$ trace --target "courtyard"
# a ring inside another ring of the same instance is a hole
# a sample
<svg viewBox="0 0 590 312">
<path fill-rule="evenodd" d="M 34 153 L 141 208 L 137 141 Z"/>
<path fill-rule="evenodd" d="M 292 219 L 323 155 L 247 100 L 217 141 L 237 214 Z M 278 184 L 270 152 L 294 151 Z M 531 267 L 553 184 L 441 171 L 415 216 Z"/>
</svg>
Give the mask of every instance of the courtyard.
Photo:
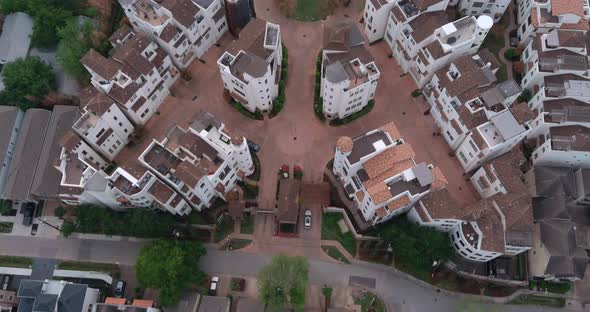
<svg viewBox="0 0 590 312">
<path fill-rule="evenodd" d="M 406 142 L 410 143 L 416 152 L 416 163 L 425 162 L 440 167 L 449 182 L 448 188 L 462 206 L 479 198 L 469 180 L 465 177 L 458 161 L 449 155 L 449 147 L 441 137 L 433 135 L 438 131 L 432 118 L 424 113 L 428 110 L 428 104 L 422 97 L 412 98 L 411 92 L 416 86 L 410 77 L 402 75 L 401 69 L 390 55 L 390 51 L 384 41 L 369 47 L 381 72 L 373 111 L 360 119 L 339 127 L 332 127 L 315 116 L 313 109 L 313 97 L 315 62 L 322 43 L 322 22 L 301 22 L 287 18 L 281 14 L 274 0 L 257 0 L 257 17 L 280 25 L 284 43 L 289 51 L 289 74 L 284 108 L 275 118 L 260 121 L 247 118 L 229 105 L 223 94 L 223 85 L 216 62 L 233 38 L 228 34 L 205 54 L 201 61 L 195 61 L 188 70 L 192 78 L 188 81 L 179 79 L 172 89 L 172 93 L 142 130 L 138 140 L 119 154 L 115 162 L 131 171 L 138 166 L 137 157 L 154 139 L 161 141 L 175 124 L 186 128 L 203 110 L 212 113 L 233 130 L 260 145 L 261 149 L 258 153 L 262 166 L 259 188 L 258 210 L 273 211 L 275 206 L 277 170 L 284 164 L 301 166 L 305 174 L 303 178 L 304 182 L 318 183 L 322 181 L 325 166 L 333 156 L 333 149 L 339 136 L 355 137 L 394 120 Z M 348 8 L 339 8 L 327 20 L 348 18 L 358 21 L 361 13 L 357 10 L 359 0 L 355 0 Z M 303 253 L 317 256 L 320 245 L 317 235 L 307 235 L 298 239 L 308 243 L 300 245 L 304 249 L 314 249 Z M 269 228 L 255 233 L 256 241 L 267 240 L 268 245 L 278 246 L 279 242 L 270 243 L 272 238 L 261 234 L 271 232 Z M 320 211 L 314 213 L 318 225 Z M 249 248 L 264 248 L 259 243 Z M 270 226 L 270 222 L 262 222 L 256 224 Z"/>
</svg>

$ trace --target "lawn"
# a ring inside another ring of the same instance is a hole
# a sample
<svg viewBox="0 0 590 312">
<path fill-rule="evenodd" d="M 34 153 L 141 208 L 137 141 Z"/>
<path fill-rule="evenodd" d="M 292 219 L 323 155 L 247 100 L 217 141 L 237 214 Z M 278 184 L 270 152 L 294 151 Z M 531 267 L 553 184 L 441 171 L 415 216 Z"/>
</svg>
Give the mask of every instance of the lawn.
<svg viewBox="0 0 590 312">
<path fill-rule="evenodd" d="M 296 8 L 296 12 L 295 12 L 297 20 L 306 21 L 316 21 L 321 18 L 320 5 L 321 0 L 297 0 Z"/>
<path fill-rule="evenodd" d="M 111 276 L 115 276 L 115 275 L 119 274 L 120 270 L 118 265 L 109 263 L 85 262 L 75 261 L 64 261 L 58 264 L 58 269 L 66 270 L 87 271 L 101 272 L 111 274 Z"/>
<path fill-rule="evenodd" d="M 240 232 L 242 234 L 254 234 L 254 216 L 250 215 L 248 215 L 241 219 L 241 223 Z"/>
<path fill-rule="evenodd" d="M 336 247 L 332 246 L 321 246 L 322 250 L 332 258 L 347 264 L 351 264 L 350 263 L 348 260 Z"/>
<path fill-rule="evenodd" d="M 340 228 L 338 225 L 338 221 L 342 220 L 343 216 L 339 213 L 325 213 L 322 217 L 322 240 L 335 240 L 339 242 L 352 256 L 356 256 L 356 241 L 353 235 L 350 231 L 346 233 L 342 234 Z"/>
<path fill-rule="evenodd" d="M 482 49 L 486 48 L 497 57 L 499 56 L 500 49 L 501 50 L 504 46 L 504 40 L 503 33 L 501 32 L 490 31 L 481 46 L 480 49 Z"/>
<path fill-rule="evenodd" d="M 214 240 L 215 242 L 219 242 L 225 238 L 227 236 L 233 231 L 234 223 L 233 219 L 228 216 L 224 216 L 221 221 L 217 224 L 217 227 L 214 234 Z"/>
<path fill-rule="evenodd" d="M 189 224 L 202 225 L 206 225 L 211 224 L 208 222 L 202 217 L 200 213 L 196 211 L 193 211 L 189 214 L 188 219 Z"/>
<path fill-rule="evenodd" d="M 0 267 L 4 267 L 23 268 L 29 268 L 32 264 L 32 260 L 33 259 L 24 257 L 8 256 L 0 256 Z"/>
<path fill-rule="evenodd" d="M 560 308 L 564 307 L 566 304 L 565 298 L 557 298 L 547 297 L 540 295 L 523 295 L 514 300 L 510 302 L 510 304 L 519 305 L 536 305 Z"/>
<path fill-rule="evenodd" d="M 11 233 L 14 225 L 12 222 L 0 222 L 0 233 Z"/>
</svg>

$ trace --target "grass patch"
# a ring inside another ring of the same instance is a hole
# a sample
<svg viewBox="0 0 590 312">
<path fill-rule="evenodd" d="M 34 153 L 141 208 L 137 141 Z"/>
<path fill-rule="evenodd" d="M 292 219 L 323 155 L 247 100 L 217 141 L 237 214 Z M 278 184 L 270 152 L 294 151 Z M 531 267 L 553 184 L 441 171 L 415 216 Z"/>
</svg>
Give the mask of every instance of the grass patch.
<svg viewBox="0 0 590 312">
<path fill-rule="evenodd" d="M 316 21 L 321 18 L 320 13 L 320 0 L 297 0 L 296 8 L 295 12 L 295 16 L 297 20 L 306 21 Z"/>
<path fill-rule="evenodd" d="M 252 241 L 253 240 L 241 239 L 230 239 L 232 240 L 228 242 L 220 249 L 225 250 L 236 250 L 241 249 L 249 245 Z"/>
<path fill-rule="evenodd" d="M 496 76 L 500 82 L 506 81 L 508 78 L 507 74 L 508 68 L 506 64 L 502 63 L 501 64 L 496 74 Z"/>
<path fill-rule="evenodd" d="M 532 289 L 540 289 L 538 290 L 543 291 L 547 290 L 548 292 L 555 293 L 564 294 L 570 291 L 571 287 L 571 282 L 567 281 L 568 282 L 563 282 L 541 281 L 537 281 L 531 280 L 529 283 L 529 287 Z"/>
<path fill-rule="evenodd" d="M 254 234 L 254 224 L 255 224 L 254 220 L 254 216 L 250 215 L 248 215 L 241 219 L 241 223 L 240 232 L 242 234 Z"/>
<path fill-rule="evenodd" d="M 566 303 L 566 298 L 557 298 L 547 297 L 539 295 L 523 295 L 510 302 L 510 304 L 519 305 L 536 305 L 552 307 L 559 308 L 565 307 Z"/>
<path fill-rule="evenodd" d="M 487 48 L 492 53 L 497 56 L 499 56 L 500 49 L 501 50 L 504 46 L 504 42 L 503 31 L 501 32 L 496 32 L 490 31 L 492 32 L 489 32 L 486 38 L 482 44 L 480 48 L 481 49 Z"/>
<path fill-rule="evenodd" d="M 11 233 L 14 225 L 12 222 L 0 222 L 0 233 Z"/>
<path fill-rule="evenodd" d="M 333 246 L 321 246 L 322 250 L 332 258 L 347 264 L 351 264 L 350 263 L 346 257 L 339 251 L 339 249 Z"/>
<path fill-rule="evenodd" d="M 242 181 L 238 181 L 237 183 L 242 189 L 244 193 L 244 198 L 247 199 L 256 199 L 258 195 L 259 190 L 258 186 L 248 184 Z"/>
<path fill-rule="evenodd" d="M 338 225 L 338 221 L 342 220 L 343 216 L 339 213 L 324 213 L 322 217 L 322 234 L 321 236 L 322 240 L 337 240 L 353 257 L 356 253 L 356 241 L 353 235 L 350 231 L 346 233 L 341 233 L 340 227 Z"/>
<path fill-rule="evenodd" d="M 120 271 L 119 266 L 115 264 L 107 263 L 86 262 L 74 261 L 64 261 L 59 263 L 57 267 L 59 269 L 65 270 L 88 271 L 100 272 L 107 273 L 113 275 L 117 275 Z"/>
<path fill-rule="evenodd" d="M 361 312 L 367 312 L 371 311 L 374 312 L 385 312 L 385 306 L 383 302 L 379 297 L 374 294 L 369 292 L 365 292 L 363 296 L 359 298 L 354 298 L 355 304 L 361 305 Z"/>
<path fill-rule="evenodd" d="M 220 242 L 226 237 L 233 231 L 234 223 L 233 219 L 228 216 L 224 215 L 220 221 L 217 225 L 214 235 L 214 241 L 216 242 Z"/>
<path fill-rule="evenodd" d="M 249 118 L 256 120 L 263 120 L 263 118 L 262 114 L 258 110 L 253 113 L 251 112 L 243 106 L 241 102 L 236 101 L 232 99 L 230 104 L 232 107 L 243 115 Z"/>
<path fill-rule="evenodd" d="M 371 112 L 375 105 L 375 104 L 374 100 L 369 100 L 367 106 L 366 106 L 360 111 L 354 113 L 342 119 L 335 119 L 330 121 L 330 126 L 339 126 L 347 124 L 366 115 L 370 112 Z"/>
<path fill-rule="evenodd" d="M 24 268 L 29 268 L 32 264 L 32 259 L 30 258 L 25 257 L 9 256 L 0 256 L 0 267 Z"/>
<path fill-rule="evenodd" d="M 204 219 L 200 213 L 196 211 L 192 211 L 189 215 L 188 218 L 188 222 L 189 224 L 202 225 L 206 225 L 211 224 L 206 220 Z"/>
</svg>

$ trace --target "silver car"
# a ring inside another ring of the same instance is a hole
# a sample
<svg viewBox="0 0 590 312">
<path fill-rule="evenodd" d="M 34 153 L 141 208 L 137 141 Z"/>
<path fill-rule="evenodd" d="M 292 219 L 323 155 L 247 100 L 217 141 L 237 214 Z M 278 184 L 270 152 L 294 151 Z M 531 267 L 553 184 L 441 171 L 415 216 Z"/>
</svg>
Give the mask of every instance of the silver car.
<svg viewBox="0 0 590 312">
<path fill-rule="evenodd" d="M 312 217 L 312 213 L 311 210 L 306 210 L 304 214 L 304 225 L 306 229 L 309 229 L 311 226 Z"/>
</svg>

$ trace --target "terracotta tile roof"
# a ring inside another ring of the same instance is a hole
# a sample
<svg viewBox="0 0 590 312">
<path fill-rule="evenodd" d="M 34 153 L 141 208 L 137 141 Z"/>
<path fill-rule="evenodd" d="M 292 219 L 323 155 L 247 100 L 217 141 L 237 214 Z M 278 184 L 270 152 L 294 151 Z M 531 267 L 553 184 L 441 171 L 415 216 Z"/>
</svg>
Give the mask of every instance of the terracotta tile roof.
<svg viewBox="0 0 590 312">
<path fill-rule="evenodd" d="M 493 167 L 504 187 L 509 193 L 521 193 L 528 194 L 528 189 L 524 182 L 524 174 L 521 167 L 526 161 L 522 152 L 518 145 L 509 152 L 495 159 L 490 163 Z"/>
<path fill-rule="evenodd" d="M 160 4 L 171 12 L 176 20 L 185 27 L 188 28 L 196 21 L 196 16 L 200 9 L 190 0 L 165 0 L 160 2 Z"/>
<path fill-rule="evenodd" d="M 487 142 L 486 144 L 485 140 L 477 129 L 472 132 L 472 138 L 473 140 L 480 150 L 480 151 L 483 150 L 488 147 Z"/>
<path fill-rule="evenodd" d="M 552 15 L 557 16 L 564 14 L 574 14 L 583 17 L 584 15 L 584 0 L 551 0 L 551 5 Z"/>
<path fill-rule="evenodd" d="M 522 124 L 531 120 L 535 118 L 536 114 L 528 108 L 528 105 L 524 102 L 520 102 L 522 103 L 513 104 L 510 108 L 510 110 L 515 118 L 518 122 L 520 124 Z"/>
<path fill-rule="evenodd" d="M 438 190 L 444 188 L 448 183 L 448 181 L 439 167 L 435 167 L 432 169 L 432 173 L 434 177 L 434 180 L 431 186 L 433 190 Z"/>
<path fill-rule="evenodd" d="M 342 152 L 348 152 L 352 151 L 353 145 L 353 141 L 350 137 L 346 136 L 345 136 L 338 138 L 336 145 L 338 149 Z"/>
<path fill-rule="evenodd" d="M 407 159 L 400 162 L 395 163 L 385 171 L 378 176 L 374 178 L 368 180 L 363 183 L 369 194 L 374 203 L 378 204 L 386 201 L 392 197 L 387 185 L 384 181 L 389 178 L 393 177 L 402 172 L 415 166 L 415 162 L 411 159 Z"/>
<path fill-rule="evenodd" d="M 129 35 L 133 33 L 132 29 L 128 26 L 124 25 L 120 27 L 109 37 L 109 41 L 112 43 L 117 43 L 122 40 Z"/>
<path fill-rule="evenodd" d="M 443 11 L 435 11 L 433 12 L 426 12 L 421 14 L 408 23 L 413 30 L 411 35 L 417 43 L 421 42 L 425 39 L 432 35 L 436 29 L 448 23 L 448 18 L 447 14 Z"/>
<path fill-rule="evenodd" d="M 387 133 L 388 133 L 392 140 L 395 140 L 401 137 L 401 135 L 399 131 L 395 125 L 394 122 L 391 122 L 379 128 L 381 130 Z"/>
<path fill-rule="evenodd" d="M 531 10 L 531 15 L 530 13 L 531 19 L 531 24 L 536 28 L 538 27 L 539 23 L 539 21 L 537 13 L 537 9 L 533 7 Z"/>
<path fill-rule="evenodd" d="M 91 100 L 87 102 L 86 109 L 90 111 L 95 113 L 96 115 L 101 116 L 107 111 L 111 108 L 111 106 L 115 105 L 114 101 L 111 98 L 104 94 L 100 93 L 99 93 L 91 99 Z"/>
<path fill-rule="evenodd" d="M 482 238 L 481 249 L 486 251 L 501 252 L 505 252 L 505 233 L 501 218 L 498 212 L 493 205 L 493 201 L 488 199 L 482 199 L 474 204 L 471 208 L 467 209 L 472 211 L 471 214 L 466 217 L 469 221 L 475 221 L 482 233 Z"/>
<path fill-rule="evenodd" d="M 106 298 L 105 299 L 105 304 L 116 305 L 125 305 L 126 303 L 126 298 L 118 298 L 112 297 L 108 297 Z"/>
<path fill-rule="evenodd" d="M 416 7 L 417 8 L 420 10 L 424 10 L 431 6 L 440 2 L 442 1 L 440 0 L 412 0 L 412 1 Z"/>
<path fill-rule="evenodd" d="M 91 85 L 81 90 L 79 96 L 78 96 L 80 100 L 80 107 L 82 108 L 84 107 L 99 93 L 94 86 Z"/>
<path fill-rule="evenodd" d="M 356 193 L 356 194 L 358 201 L 361 202 L 363 201 L 365 196 L 365 192 L 361 190 Z"/>
<path fill-rule="evenodd" d="M 110 58 L 106 58 L 97 52 L 93 49 L 90 49 L 82 58 L 80 61 L 82 64 L 88 67 L 95 72 L 105 79 L 109 79 L 113 77 L 117 72 L 120 68 L 120 64 Z"/>
<path fill-rule="evenodd" d="M 584 18 L 583 18 L 577 23 L 573 24 L 569 24 L 565 23 L 560 26 L 560 29 L 579 30 L 590 30 L 590 25 L 588 19 Z"/>
<path fill-rule="evenodd" d="M 577 31 L 563 30 L 559 29 L 561 30 L 557 30 L 559 45 L 561 47 L 568 47 L 585 48 L 586 44 L 586 34 L 583 32 Z"/>
<path fill-rule="evenodd" d="M 460 135 L 464 132 L 463 131 L 460 126 L 456 119 L 452 119 L 451 122 L 452 127 L 454 128 L 456 132 Z"/>
<path fill-rule="evenodd" d="M 425 46 L 425 48 L 431 55 L 434 59 L 438 59 L 450 53 L 451 52 L 445 52 L 442 47 L 440 43 L 440 41 L 436 40 L 431 43 Z"/>
<path fill-rule="evenodd" d="M 434 219 L 439 219 L 452 218 L 461 219 L 464 215 L 462 207 L 458 203 L 455 198 L 451 195 L 447 188 L 443 188 L 443 189 L 432 191 L 427 194 L 420 200 L 424 206 L 430 216 Z"/>
<path fill-rule="evenodd" d="M 396 210 L 405 207 L 411 202 L 410 198 L 406 195 L 402 195 L 401 197 L 395 199 L 389 203 L 388 202 L 387 208 L 388 206 L 389 210 Z"/>
<path fill-rule="evenodd" d="M 404 13 L 402 12 L 400 7 L 397 5 L 395 5 L 392 9 L 392 13 L 397 21 L 399 22 L 397 23 L 404 23 L 406 20 Z"/>
<path fill-rule="evenodd" d="M 475 129 L 477 127 L 487 122 L 488 120 L 484 110 L 479 110 L 473 113 L 467 108 L 467 105 L 461 105 L 455 109 L 459 116 L 460 120 L 465 126 L 469 130 Z"/>
<path fill-rule="evenodd" d="M 470 55 L 464 55 L 452 62 L 459 72 L 460 76 L 454 80 L 450 80 L 447 74 L 449 70 L 449 66 L 443 68 L 437 71 L 436 74 L 442 87 L 447 89 L 447 91 L 451 97 L 459 96 L 475 88 L 480 88 L 491 84 L 487 77 L 483 72 L 475 60 L 474 61 Z M 482 90 L 476 91 L 474 97 L 484 91 Z"/>
<path fill-rule="evenodd" d="M 166 204 L 171 197 L 175 194 L 173 190 L 169 187 L 159 180 L 155 180 L 157 181 L 150 187 L 149 192 L 151 194 L 162 204 Z"/>
<path fill-rule="evenodd" d="M 162 31 L 159 36 L 159 38 L 168 43 L 179 33 L 178 29 L 171 23 L 168 23 L 164 29 Z"/>
<path fill-rule="evenodd" d="M 382 218 L 388 215 L 387 214 L 387 213 L 384 207 L 380 207 L 382 208 L 378 208 L 375 212 L 375 214 L 376 214 L 378 218 Z"/>
<path fill-rule="evenodd" d="M 416 154 L 410 144 L 405 144 L 397 145 L 384 151 L 363 163 L 363 167 L 367 173 L 370 178 L 374 178 L 388 169 L 394 164 L 400 162 L 404 160 L 413 158 Z"/>
<path fill-rule="evenodd" d="M 148 300 L 134 299 L 132 303 L 132 306 L 149 308 L 153 307 L 154 303 L 154 301 L 150 300 Z"/>
<path fill-rule="evenodd" d="M 477 54 L 485 63 L 490 63 L 492 69 L 500 67 L 500 63 L 494 54 L 491 52 L 486 48 L 478 51 Z"/>
</svg>

